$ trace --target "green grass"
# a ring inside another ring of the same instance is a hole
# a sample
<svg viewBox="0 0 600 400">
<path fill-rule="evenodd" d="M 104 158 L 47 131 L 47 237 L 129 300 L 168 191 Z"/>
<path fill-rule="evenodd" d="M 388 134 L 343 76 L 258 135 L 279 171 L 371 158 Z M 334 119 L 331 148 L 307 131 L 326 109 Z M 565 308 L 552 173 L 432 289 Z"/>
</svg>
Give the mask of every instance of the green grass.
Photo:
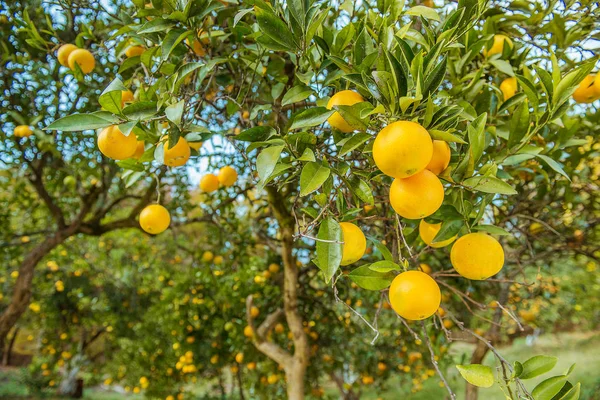
<svg viewBox="0 0 600 400">
<path fill-rule="evenodd" d="M 547 377 L 565 372 L 574 363 L 578 364 L 571 376 L 571 382 L 582 382 L 582 400 L 595 400 L 600 399 L 600 357 L 600 336 L 595 332 L 589 333 L 563 333 L 559 335 L 545 335 L 539 338 L 533 346 L 527 346 L 524 339 L 519 339 L 509 347 L 499 349 L 500 353 L 509 361 L 524 361 L 535 355 L 541 354 L 550 355 L 558 357 L 558 363 L 550 373 L 536 379 L 526 381 L 526 385 L 530 390 L 539 382 Z M 374 390 L 366 391 L 360 399 L 373 400 L 380 398 L 386 400 L 395 400 L 399 399 L 414 400 L 444 399 L 447 393 L 445 389 L 439 386 L 440 379 L 435 376 L 424 383 L 422 391 L 412 394 L 409 386 L 401 384 L 399 380 L 391 380 L 386 391 L 382 393 Z M 27 395 L 27 390 L 20 381 L 20 371 L 15 369 L 7 370 L 0 369 L 0 399 L 14 400 L 35 399 Z M 92 400 L 139 400 L 144 397 L 138 395 L 128 395 L 91 388 L 86 388 L 84 398 Z M 457 395 L 457 399 L 464 399 L 465 383 L 454 367 L 450 367 L 447 376 L 451 386 Z M 452 348 L 451 353 L 456 364 L 468 360 L 473 349 L 473 344 L 457 343 Z M 480 400 L 505 400 L 502 391 L 496 387 L 486 389 L 480 389 Z M 495 363 L 493 355 L 489 353 L 484 363 L 493 367 Z M 327 391 L 334 396 L 340 395 L 336 390 L 332 389 Z M 43 399 L 53 399 L 49 396 Z"/>
</svg>

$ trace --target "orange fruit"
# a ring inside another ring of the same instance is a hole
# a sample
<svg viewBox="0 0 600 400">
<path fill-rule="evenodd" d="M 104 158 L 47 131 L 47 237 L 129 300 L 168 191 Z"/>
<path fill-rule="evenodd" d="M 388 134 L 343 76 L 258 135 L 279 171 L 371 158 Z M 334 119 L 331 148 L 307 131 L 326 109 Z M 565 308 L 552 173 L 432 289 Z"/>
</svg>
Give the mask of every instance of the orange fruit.
<svg viewBox="0 0 600 400">
<path fill-rule="evenodd" d="M 343 247 L 341 265 L 343 266 L 351 264 L 359 260 L 364 254 L 366 250 L 366 239 L 359 227 L 352 223 L 348 222 L 341 222 L 340 225 L 344 242 Z"/>
<path fill-rule="evenodd" d="M 214 256 L 214 254 L 210 251 L 205 251 L 202 256 L 202 261 L 207 262 L 209 262 L 213 260 Z"/>
<path fill-rule="evenodd" d="M 396 178 L 406 178 L 416 174 L 425 169 L 432 158 L 433 152 L 433 142 L 427 130 L 417 123 L 408 121 L 397 121 L 387 126 L 379 132 L 373 144 L 373 157 L 378 168 L 386 175 Z"/>
<path fill-rule="evenodd" d="M 283 324 L 279 323 L 277 324 L 276 324 L 274 329 L 276 333 L 280 334 L 284 332 L 285 328 L 284 328 Z"/>
<path fill-rule="evenodd" d="M 152 234 L 158 234 L 163 232 L 169 227 L 170 221 L 170 215 L 167 209 L 161 205 L 157 204 L 153 204 L 145 207 L 140 214 L 139 220 L 141 228 L 146 232 Z"/>
<path fill-rule="evenodd" d="M 145 142 L 143 141 L 137 141 L 135 153 L 133 154 L 132 158 L 138 160 L 141 158 L 145 151 Z"/>
<path fill-rule="evenodd" d="M 394 210 L 401 216 L 408 219 L 415 219 L 424 218 L 432 214 L 440 208 L 444 198 L 444 190 L 442 184 L 435 174 L 428 170 L 424 170 L 421 172 L 408 178 L 402 179 L 395 179 L 390 188 L 390 202 Z"/>
<path fill-rule="evenodd" d="M 427 274 L 431 274 L 432 270 L 432 269 L 428 264 L 422 263 L 419 266 L 419 267 L 421 270 L 423 272 Z"/>
<path fill-rule="evenodd" d="M 248 370 L 252 370 L 256 369 L 256 364 L 255 362 L 251 362 L 246 365 L 246 366 Z"/>
<path fill-rule="evenodd" d="M 65 44 L 60 47 L 57 52 L 57 57 L 58 61 L 62 66 L 69 67 L 68 62 L 68 58 L 69 56 L 73 51 L 78 49 L 78 47 L 72 44 Z"/>
<path fill-rule="evenodd" d="M 16 126 L 13 133 L 15 137 L 28 137 L 32 135 L 33 133 L 32 129 L 29 126 L 25 125 L 18 125 L 20 126 Z"/>
<path fill-rule="evenodd" d="M 423 218 L 419 225 L 419 234 L 424 243 L 428 245 L 433 248 L 439 248 L 444 247 L 450 244 L 456 240 L 457 235 L 454 236 L 446 240 L 436 243 L 431 243 L 440 230 L 443 223 L 437 223 L 431 224 L 427 223 Z"/>
<path fill-rule="evenodd" d="M 131 157 L 135 154 L 137 147 L 137 140 L 135 134 L 131 133 L 126 137 L 120 130 L 117 125 L 112 125 L 102 130 L 98 136 L 98 146 L 101 152 L 107 157 L 116 160 L 123 160 Z"/>
<path fill-rule="evenodd" d="M 497 54 L 502 54 L 503 50 L 504 43 L 506 42 L 509 47 L 512 48 L 513 44 L 512 40 L 505 35 L 500 34 L 496 34 L 493 39 L 493 43 L 490 49 L 486 49 L 484 46 L 483 52 L 484 56 L 488 57 Z"/>
<path fill-rule="evenodd" d="M 253 330 L 251 326 L 246 326 L 243 331 L 244 336 L 249 337 L 247 338 L 252 338 L 254 334 Z"/>
<path fill-rule="evenodd" d="M 260 313 L 259 309 L 255 306 L 252 306 L 250 312 L 251 316 L 255 318 L 256 317 L 260 314 Z"/>
<path fill-rule="evenodd" d="M 239 364 L 241 364 L 243 362 L 244 358 L 244 354 L 240 352 L 241 353 L 237 353 L 235 357 L 235 361 Z"/>
<path fill-rule="evenodd" d="M 590 103 L 600 98 L 600 79 L 599 79 L 593 75 L 587 75 L 581 82 L 573 94 L 573 98 L 576 102 L 581 103 Z"/>
<path fill-rule="evenodd" d="M 92 72 L 95 66 L 95 61 L 94 57 L 91 52 L 85 49 L 75 49 L 69 54 L 68 59 L 68 65 L 71 70 L 75 70 L 75 64 L 79 65 L 80 68 L 85 75 Z"/>
<path fill-rule="evenodd" d="M 506 79 L 505 79 L 501 82 L 500 87 L 501 92 L 502 90 L 504 101 L 506 101 L 515 95 L 517 88 L 518 85 L 516 77 L 511 77 Z"/>
<path fill-rule="evenodd" d="M 194 53 L 200 57 L 206 56 L 206 52 L 202 44 L 199 40 L 195 39 L 194 38 L 192 42 L 189 38 L 187 40 L 186 38 L 186 43 L 191 47 Z"/>
<path fill-rule="evenodd" d="M 143 52 L 144 54 L 145 48 L 142 46 L 139 45 L 135 46 L 130 46 L 130 47 L 126 49 L 125 54 L 127 58 L 138 56 L 140 56 Z"/>
<path fill-rule="evenodd" d="M 126 103 L 133 102 L 134 100 L 134 93 L 129 90 L 125 90 L 127 91 L 122 91 L 121 100 L 121 107 L 123 108 L 125 104 Z"/>
<path fill-rule="evenodd" d="M 279 272 L 280 268 L 281 267 L 277 264 L 273 263 L 271 264 L 270 264 L 268 268 L 269 272 L 273 273 L 274 274 L 278 272 Z"/>
<path fill-rule="evenodd" d="M 164 164 L 168 166 L 174 167 L 183 166 L 187 162 L 190 157 L 191 153 L 190 148 L 186 140 L 182 137 L 180 137 L 175 145 L 171 148 L 169 148 L 169 144 L 167 139 L 164 145 Z"/>
<path fill-rule="evenodd" d="M 222 264 L 224 259 L 223 256 L 218 255 L 214 257 L 213 262 L 215 265 L 219 265 Z"/>
<path fill-rule="evenodd" d="M 454 244 L 451 250 L 451 262 L 455 270 L 464 277 L 473 280 L 484 280 L 496 274 L 502 269 L 504 262 L 504 252 L 502 247 L 496 239 L 485 233 L 470 233 L 459 238 Z"/>
<path fill-rule="evenodd" d="M 435 280 L 425 273 L 420 271 L 406 271 L 396 276 L 392 282 L 389 289 L 389 297 L 393 310 L 402 317 L 408 320 L 422 320 L 431 316 L 438 310 L 441 300 L 441 293 L 438 285 Z"/>
<path fill-rule="evenodd" d="M 327 104 L 327 108 L 331 110 L 334 106 L 339 105 L 353 105 L 364 101 L 363 97 L 359 94 L 353 91 L 349 90 L 345 90 L 334 94 L 329 100 Z M 342 132 L 347 133 L 353 132 L 354 128 L 347 123 L 343 118 L 340 113 L 336 111 L 328 119 L 329 124 L 334 128 Z"/>
<path fill-rule="evenodd" d="M 226 166 L 222 168 L 221 168 L 218 175 L 218 180 L 221 185 L 228 187 L 232 186 L 236 182 L 238 175 L 235 169 L 230 166 Z"/>
<path fill-rule="evenodd" d="M 201 179 L 200 183 L 200 187 L 202 191 L 210 193 L 211 192 L 216 191 L 219 187 L 219 180 L 217 176 L 213 174 L 207 174 Z"/>
<path fill-rule="evenodd" d="M 188 142 L 188 143 L 190 147 L 191 148 L 197 151 L 202 147 L 203 143 L 204 142 Z"/>
<path fill-rule="evenodd" d="M 433 155 L 426 168 L 435 174 L 438 175 L 444 171 L 448 166 L 450 162 L 451 157 L 451 153 L 449 145 L 445 141 L 439 140 L 433 140 Z"/>
</svg>

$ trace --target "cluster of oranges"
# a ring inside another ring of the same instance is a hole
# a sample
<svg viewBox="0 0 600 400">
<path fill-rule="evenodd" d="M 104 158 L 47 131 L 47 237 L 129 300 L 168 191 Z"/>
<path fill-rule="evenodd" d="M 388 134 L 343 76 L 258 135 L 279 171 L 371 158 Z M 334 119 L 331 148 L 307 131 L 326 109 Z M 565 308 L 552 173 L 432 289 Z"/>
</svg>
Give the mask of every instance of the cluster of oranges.
<svg viewBox="0 0 600 400">
<path fill-rule="evenodd" d="M 203 176 L 200 182 L 200 189 L 204 192 L 210 193 L 216 191 L 220 185 L 227 187 L 233 186 L 237 180 L 238 176 L 237 172 L 232 166 L 226 166 L 221 168 L 218 175 L 212 174 L 207 174 Z"/>
<path fill-rule="evenodd" d="M 432 140 L 427 130 L 418 123 L 410 121 L 396 121 L 383 128 L 377 135 L 373 144 L 373 157 L 376 165 L 385 174 L 394 178 L 389 193 L 390 204 L 397 214 L 407 219 L 421 219 L 419 226 L 420 237 L 426 244 L 436 248 L 447 246 L 455 241 L 451 251 L 451 262 L 456 271 L 465 278 L 476 280 L 483 280 L 498 273 L 504 264 L 504 252 L 499 242 L 485 233 L 470 233 L 457 240 L 455 236 L 439 242 L 432 242 L 441 228 L 442 223 L 429 223 L 423 219 L 435 213 L 444 201 L 444 188 L 438 176 L 448 167 L 451 157 L 451 149 L 445 141 Z M 399 315 L 409 320 L 421 320 L 429 317 L 437 311 L 441 302 L 441 292 L 435 280 L 425 272 L 415 270 L 403 272 L 395 277 L 389 289 L 389 296 L 392 307 Z M 344 243 L 342 253 L 341 265 L 349 265 L 359 260 L 366 252 L 366 239 L 360 228 L 351 222 L 340 223 Z M 337 105 L 352 105 L 364 101 L 361 95 L 352 91 L 347 90 L 336 93 L 327 104 L 329 109 Z M 336 111 L 327 121 L 334 128 L 346 133 L 351 133 L 355 129 Z M 505 41 L 510 39 L 503 37 L 495 37 L 493 47 L 486 52 L 487 56 L 501 52 Z"/>
<path fill-rule="evenodd" d="M 75 70 L 77 64 L 84 74 L 88 74 L 92 72 L 95 67 L 95 59 L 92 53 L 88 50 L 79 48 L 72 44 L 65 44 L 60 47 L 57 53 L 57 58 L 60 64 L 73 70 Z"/>
</svg>

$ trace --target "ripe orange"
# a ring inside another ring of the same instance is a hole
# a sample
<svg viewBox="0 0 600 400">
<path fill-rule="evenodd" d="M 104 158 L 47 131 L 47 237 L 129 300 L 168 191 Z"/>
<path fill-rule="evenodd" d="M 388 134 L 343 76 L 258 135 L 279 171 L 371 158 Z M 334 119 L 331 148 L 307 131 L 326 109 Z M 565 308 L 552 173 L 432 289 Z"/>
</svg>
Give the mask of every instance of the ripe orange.
<svg viewBox="0 0 600 400">
<path fill-rule="evenodd" d="M 343 266 L 351 264 L 359 260 L 364 254 L 366 250 L 366 239 L 359 227 L 352 223 L 348 222 L 341 222 L 340 226 L 342 230 L 344 244 L 343 247 L 341 265 Z"/>
<path fill-rule="evenodd" d="M 402 179 L 395 179 L 390 188 L 390 202 L 394 210 L 401 216 L 408 219 L 415 219 L 424 218 L 432 214 L 440 208 L 444 198 L 444 190 L 442 184 L 435 174 L 428 170 L 424 170 L 421 172 L 408 178 Z"/>
<path fill-rule="evenodd" d="M 506 101 L 515 95 L 518 86 L 516 77 L 512 77 L 505 79 L 501 82 L 500 87 L 501 92 L 502 90 L 504 101 Z"/>
<path fill-rule="evenodd" d="M 237 353 L 235 357 L 235 361 L 239 364 L 241 364 L 243 362 L 244 358 L 244 354 L 240 352 L 241 353 Z"/>
<path fill-rule="evenodd" d="M 190 147 L 191 148 L 197 151 L 202 147 L 203 143 L 204 142 L 188 142 L 188 143 Z"/>
<path fill-rule="evenodd" d="M 226 166 L 222 168 L 221 168 L 218 175 L 218 181 L 219 181 L 221 185 L 228 187 L 232 186 L 236 182 L 238 175 L 235 169 L 230 166 Z"/>
<path fill-rule="evenodd" d="M 153 204 L 146 207 L 141 211 L 139 219 L 140 225 L 143 230 L 148 233 L 153 234 L 157 234 L 161 233 L 166 230 L 169 226 L 170 222 L 170 214 L 166 208 L 158 204 Z"/>
<path fill-rule="evenodd" d="M 190 148 L 186 140 L 182 137 L 180 137 L 177 143 L 171 148 L 169 148 L 169 144 L 167 139 L 164 145 L 164 164 L 168 166 L 175 167 L 183 166 L 187 162 L 190 157 L 191 153 Z"/>
<path fill-rule="evenodd" d="M 121 107 L 123 108 L 125 104 L 126 103 L 133 102 L 134 100 L 134 93 L 129 90 L 125 90 L 127 91 L 122 91 L 121 100 Z"/>
<path fill-rule="evenodd" d="M 202 261 L 206 262 L 210 262 L 213 260 L 214 256 L 212 252 L 210 251 L 205 251 L 202 256 Z"/>
<path fill-rule="evenodd" d="M 255 362 L 251 362 L 246 365 L 246 366 L 248 370 L 252 370 L 256 369 L 256 364 Z"/>
<path fill-rule="evenodd" d="M 504 262 L 504 252 L 502 247 L 498 241 L 490 235 L 483 233 L 470 233 L 458 239 L 454 244 L 451 250 L 451 262 L 456 271 L 461 275 L 466 278 L 474 280 L 484 280 L 496 274 L 502 269 Z"/>
<path fill-rule="evenodd" d="M 244 336 L 249 337 L 247 338 L 252 338 L 254 334 L 254 332 L 251 326 L 249 326 L 249 325 L 245 327 L 243 331 Z"/>
<path fill-rule="evenodd" d="M 186 43 L 191 47 L 194 53 L 200 57 L 206 56 L 206 52 L 201 42 L 194 38 L 192 42 L 189 38 L 187 40 L 186 38 Z"/>
<path fill-rule="evenodd" d="M 427 318 L 434 314 L 439 308 L 441 300 L 441 293 L 438 284 L 427 274 L 423 272 L 414 270 L 404 272 L 396 276 L 392 282 L 389 289 L 389 296 L 390 302 L 394 311 L 404 318 L 410 320 L 422 320 Z"/>
<path fill-rule="evenodd" d="M 444 171 L 448 166 L 450 162 L 451 157 L 451 153 L 450 148 L 447 142 L 440 140 L 433 140 L 433 155 L 426 168 L 435 174 L 438 175 Z"/>
<path fill-rule="evenodd" d="M 137 147 L 137 140 L 135 134 L 131 133 L 126 137 L 120 130 L 117 125 L 112 125 L 102 130 L 98 136 L 98 146 L 100 150 L 105 156 L 115 160 L 123 160 L 131 157 L 135 154 Z"/>
<path fill-rule="evenodd" d="M 600 74 L 596 75 L 598 76 L 590 75 L 586 76 L 581 82 L 573 94 L 573 98 L 576 102 L 581 103 L 590 103 L 600 98 L 600 79 L 597 78 Z"/>
<path fill-rule="evenodd" d="M 137 141 L 136 149 L 135 152 L 132 157 L 133 158 L 137 160 L 138 160 L 141 158 L 145 151 L 145 142 L 143 141 Z"/>
<path fill-rule="evenodd" d="M 224 259 L 223 256 L 218 255 L 214 257 L 213 262 L 215 265 L 219 265 L 223 263 Z"/>
<path fill-rule="evenodd" d="M 260 313 L 259 309 L 255 306 L 252 306 L 250 312 L 250 313 L 253 318 L 257 317 Z"/>
<path fill-rule="evenodd" d="M 387 126 L 378 133 L 373 145 L 373 157 L 378 168 L 386 175 L 396 178 L 406 178 L 416 174 L 425 169 L 432 158 L 433 152 L 433 144 L 430 135 L 420 124 L 408 121 L 397 121 Z"/>
<path fill-rule="evenodd" d="M 503 50 L 504 43 L 506 42 L 509 47 L 512 48 L 513 44 L 512 40 L 505 35 L 500 34 L 496 34 L 493 39 L 493 44 L 490 49 L 483 48 L 483 52 L 484 56 L 488 57 L 497 54 L 502 54 Z"/>
<path fill-rule="evenodd" d="M 33 133 L 32 129 L 29 126 L 25 125 L 18 125 L 20 126 L 16 126 L 13 133 L 15 137 L 28 137 L 32 135 Z"/>
<path fill-rule="evenodd" d="M 278 272 L 279 272 L 280 268 L 281 267 L 277 264 L 273 263 L 271 264 L 270 264 L 268 268 L 269 272 L 273 273 L 274 274 Z"/>
<path fill-rule="evenodd" d="M 85 49 L 75 49 L 69 54 L 68 59 L 68 65 L 71 70 L 75 70 L 75 64 L 79 65 L 80 68 L 85 75 L 92 72 L 95 66 L 95 61 L 94 57 L 91 52 Z"/>
<path fill-rule="evenodd" d="M 72 44 L 65 44 L 60 47 L 57 52 L 57 58 L 59 63 L 63 66 L 68 67 L 68 58 L 72 51 L 76 50 L 79 48 L 78 47 Z"/>
<path fill-rule="evenodd" d="M 419 266 L 420 270 L 425 273 L 429 275 L 431 274 L 432 270 L 432 269 L 428 264 L 422 263 Z"/>
<path fill-rule="evenodd" d="M 138 56 L 140 56 L 143 52 L 144 54 L 145 48 L 142 46 L 138 45 L 136 46 L 132 46 L 126 49 L 125 54 L 127 58 Z"/>
<path fill-rule="evenodd" d="M 452 243 L 457 237 L 456 235 L 446 240 L 436 243 L 431 243 L 440 230 L 443 223 L 431 224 L 427 223 L 423 218 L 419 225 L 419 234 L 424 243 L 428 245 L 433 248 L 439 248 L 444 247 Z"/>
<path fill-rule="evenodd" d="M 363 97 L 359 94 L 353 91 L 349 90 L 345 90 L 337 93 L 333 95 L 330 99 L 327 104 L 327 108 L 331 110 L 334 106 L 341 105 L 353 105 L 364 101 Z M 343 118 L 339 112 L 334 112 L 328 119 L 329 124 L 334 128 L 346 133 L 354 132 L 354 128 L 347 123 Z"/>
<path fill-rule="evenodd" d="M 205 192 L 209 193 L 215 191 L 219 188 L 219 181 L 217 176 L 213 174 L 207 174 L 201 179 L 200 184 L 200 189 Z"/>
</svg>

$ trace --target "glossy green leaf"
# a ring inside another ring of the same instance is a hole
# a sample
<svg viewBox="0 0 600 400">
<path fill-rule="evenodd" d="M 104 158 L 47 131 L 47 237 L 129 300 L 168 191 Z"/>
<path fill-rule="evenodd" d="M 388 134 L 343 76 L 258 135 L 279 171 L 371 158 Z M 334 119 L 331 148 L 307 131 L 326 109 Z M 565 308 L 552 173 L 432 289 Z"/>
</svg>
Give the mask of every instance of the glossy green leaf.
<svg viewBox="0 0 600 400">
<path fill-rule="evenodd" d="M 475 386 L 484 388 L 488 388 L 492 386 L 494 382 L 494 375 L 492 369 L 488 366 L 483 365 L 479 364 L 472 364 L 468 365 L 456 365 L 456 367 L 459 371 L 461 375 L 466 381 Z"/>
</svg>

